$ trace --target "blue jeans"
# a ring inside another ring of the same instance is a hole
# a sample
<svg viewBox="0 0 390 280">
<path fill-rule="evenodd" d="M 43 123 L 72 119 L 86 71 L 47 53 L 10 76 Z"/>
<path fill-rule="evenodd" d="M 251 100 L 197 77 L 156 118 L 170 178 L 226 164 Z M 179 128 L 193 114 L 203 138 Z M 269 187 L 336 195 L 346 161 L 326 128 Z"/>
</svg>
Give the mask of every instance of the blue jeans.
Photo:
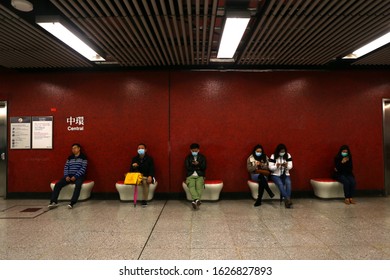
<svg viewBox="0 0 390 280">
<path fill-rule="evenodd" d="M 355 179 L 353 175 L 338 175 L 336 178 L 336 180 L 343 184 L 345 198 L 352 198 L 354 194 L 355 190 L 356 183 Z"/>
<path fill-rule="evenodd" d="M 271 175 L 270 179 L 276 184 L 279 189 L 282 196 L 283 197 L 286 199 L 290 199 L 291 195 L 291 181 L 290 176 L 287 176 L 286 175 L 284 185 L 282 179 L 281 180 L 280 176 Z"/>
</svg>

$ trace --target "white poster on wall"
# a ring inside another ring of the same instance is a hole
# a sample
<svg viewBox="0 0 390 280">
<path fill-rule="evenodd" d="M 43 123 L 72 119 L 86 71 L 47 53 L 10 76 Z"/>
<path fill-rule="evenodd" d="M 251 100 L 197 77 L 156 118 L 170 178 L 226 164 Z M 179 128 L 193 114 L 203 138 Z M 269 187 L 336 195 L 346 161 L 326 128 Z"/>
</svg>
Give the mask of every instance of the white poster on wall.
<svg viewBox="0 0 390 280">
<path fill-rule="evenodd" d="M 30 149 L 31 147 L 31 117 L 11 117 L 10 120 L 10 133 L 11 149 Z"/>
<path fill-rule="evenodd" d="M 46 116 L 42 117 L 32 117 L 32 148 L 35 149 L 52 149 L 53 147 L 53 117 L 51 116 Z"/>
</svg>

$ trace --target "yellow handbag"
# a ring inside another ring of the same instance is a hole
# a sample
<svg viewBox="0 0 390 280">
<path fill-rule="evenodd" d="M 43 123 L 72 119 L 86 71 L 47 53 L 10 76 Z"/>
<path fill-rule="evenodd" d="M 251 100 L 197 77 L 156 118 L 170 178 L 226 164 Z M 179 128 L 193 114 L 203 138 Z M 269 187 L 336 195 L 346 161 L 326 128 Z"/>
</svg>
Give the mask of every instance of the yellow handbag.
<svg viewBox="0 0 390 280">
<path fill-rule="evenodd" d="M 124 184 L 134 185 L 138 185 L 142 182 L 142 178 L 143 178 L 142 174 L 138 172 L 130 172 L 126 173 L 126 178 L 125 176 Z"/>
</svg>

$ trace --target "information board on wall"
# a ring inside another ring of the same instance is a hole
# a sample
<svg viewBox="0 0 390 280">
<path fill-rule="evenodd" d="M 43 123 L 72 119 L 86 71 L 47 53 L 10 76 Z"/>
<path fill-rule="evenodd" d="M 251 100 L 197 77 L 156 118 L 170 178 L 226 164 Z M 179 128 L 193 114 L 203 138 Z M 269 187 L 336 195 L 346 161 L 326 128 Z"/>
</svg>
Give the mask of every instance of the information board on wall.
<svg viewBox="0 0 390 280">
<path fill-rule="evenodd" d="M 31 147 L 31 117 L 11 117 L 10 120 L 10 133 L 11 149 L 30 149 Z"/>
<path fill-rule="evenodd" d="M 32 148 L 35 149 L 52 149 L 53 147 L 53 117 L 51 116 L 45 116 L 41 117 L 32 117 Z"/>
</svg>

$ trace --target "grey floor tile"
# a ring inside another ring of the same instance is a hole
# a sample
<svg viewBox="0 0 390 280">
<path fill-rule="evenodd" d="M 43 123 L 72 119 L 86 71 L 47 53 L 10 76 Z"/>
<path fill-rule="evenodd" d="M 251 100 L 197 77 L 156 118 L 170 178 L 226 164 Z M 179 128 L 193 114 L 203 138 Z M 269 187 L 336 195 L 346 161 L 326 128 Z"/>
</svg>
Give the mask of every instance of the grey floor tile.
<svg viewBox="0 0 390 280">
<path fill-rule="evenodd" d="M 131 203 L 123 203 L 113 200 L 91 200 L 78 203 L 74 209 L 68 210 L 64 201 L 57 209 L 48 211 L 34 218 L 22 219 L 0 219 L 0 260 L 66 259 L 143 259 L 147 260 L 160 259 L 268 259 L 272 260 L 307 259 L 321 260 L 326 259 L 357 259 L 390 260 L 390 198 L 359 198 L 357 205 L 347 206 L 340 200 L 294 199 L 294 209 L 286 209 L 276 201 L 265 201 L 261 207 L 253 207 L 253 199 L 235 200 L 223 200 L 216 202 L 204 202 L 199 211 L 194 211 L 189 202 L 184 200 L 152 201 L 147 208 L 138 207 L 134 208 Z M 0 211 L 17 205 L 47 207 L 48 200 L 0 200 Z"/>
<path fill-rule="evenodd" d="M 190 259 L 195 260 L 233 260 L 240 259 L 240 256 L 238 251 L 235 247 L 230 249 L 191 249 L 191 254 Z"/>
</svg>

